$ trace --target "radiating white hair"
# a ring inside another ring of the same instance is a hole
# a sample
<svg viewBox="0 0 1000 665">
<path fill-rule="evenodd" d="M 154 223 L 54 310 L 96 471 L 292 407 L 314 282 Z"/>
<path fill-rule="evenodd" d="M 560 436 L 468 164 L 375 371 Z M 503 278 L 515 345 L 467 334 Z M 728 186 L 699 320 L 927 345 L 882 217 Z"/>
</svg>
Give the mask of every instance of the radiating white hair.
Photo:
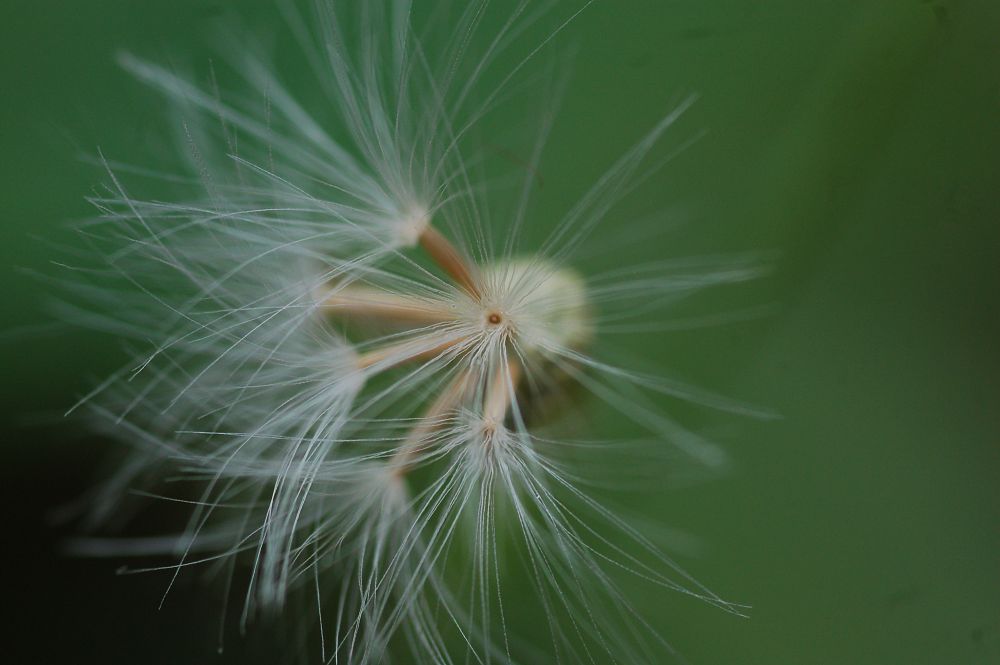
<svg viewBox="0 0 1000 665">
<path fill-rule="evenodd" d="M 173 571 L 208 564 L 229 575 L 240 560 L 252 568 L 242 608 L 245 621 L 261 608 L 285 609 L 289 598 L 312 598 L 313 610 L 295 609 L 294 622 L 314 626 L 323 660 L 352 663 L 661 662 L 671 648 L 631 604 L 617 581 L 623 574 L 739 611 L 685 575 L 653 542 L 586 492 L 580 456 L 598 450 L 608 462 L 635 449 L 558 437 L 554 403 L 578 404 L 589 393 L 685 455 L 709 466 L 723 462 L 722 452 L 664 415 L 652 397 L 664 394 L 738 412 L 748 408 L 647 372 L 621 367 L 592 353 L 604 323 L 643 320 L 676 298 L 711 286 L 751 279 L 758 268 L 732 260 L 660 261 L 583 277 L 570 266 L 576 252 L 638 178 L 639 163 L 692 100 L 678 104 L 597 181 L 537 248 L 523 246 L 533 172 L 553 118 L 542 112 L 526 179 L 514 192 L 476 178 L 472 165 L 484 156 L 472 132 L 553 37 L 590 3 L 582 1 L 542 40 L 498 74 L 497 55 L 513 53 L 536 8 L 527 0 L 516 2 L 493 34 L 484 29 L 488 0 L 434 15 L 417 31 L 409 0 L 374 0 L 347 7 L 320 1 L 311 13 L 285 12 L 309 73 L 311 95 L 296 95 L 245 34 L 220 41 L 227 68 L 243 88 L 223 95 L 213 72 L 206 86 L 132 55 L 121 57 L 126 70 L 162 93 L 173 113 L 178 145 L 195 174 L 167 176 L 108 162 L 108 192 L 93 199 L 101 214 L 80 227 L 106 266 L 76 288 L 89 305 L 73 312 L 77 320 L 134 340 L 136 360 L 80 402 L 133 451 L 94 506 L 98 520 L 116 510 L 126 487 L 165 494 L 164 481 L 181 478 L 199 494 L 179 500 L 191 510 L 186 530 L 159 538 L 81 541 L 80 548 L 93 554 L 174 553 Z M 163 198 L 132 196 L 121 180 L 150 174 Z M 541 612 L 533 614 L 507 604 L 528 581 Z M 489 212 L 509 197 L 503 222 Z M 600 473 L 613 482 L 617 468 L 605 463 Z"/>
</svg>

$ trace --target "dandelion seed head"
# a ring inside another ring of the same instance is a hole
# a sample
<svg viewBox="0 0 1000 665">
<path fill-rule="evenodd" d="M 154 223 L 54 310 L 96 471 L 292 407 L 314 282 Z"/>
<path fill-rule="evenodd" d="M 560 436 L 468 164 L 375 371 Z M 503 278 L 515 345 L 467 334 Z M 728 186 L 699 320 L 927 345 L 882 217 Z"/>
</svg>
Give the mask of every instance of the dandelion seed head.
<svg viewBox="0 0 1000 665">
<path fill-rule="evenodd" d="M 550 260 L 538 258 L 524 258 L 488 266 L 483 279 L 487 286 L 485 299 L 487 324 L 494 326 L 505 326 L 509 335 L 517 338 L 528 354 L 541 354 L 558 348 L 583 349 L 592 340 L 593 328 L 585 281 L 573 268 L 555 266 Z"/>
<path fill-rule="evenodd" d="M 126 442 L 133 453 L 95 503 L 95 523 L 113 513 L 128 488 L 146 483 L 165 494 L 178 477 L 196 488 L 190 496 L 167 497 L 192 508 L 185 529 L 139 547 L 120 542 L 118 552 L 157 550 L 177 558 L 172 575 L 201 564 L 233 577 L 236 566 L 246 565 L 250 580 L 241 593 L 240 620 L 245 627 L 262 609 L 292 614 L 291 600 L 308 598 L 315 621 L 292 621 L 317 634 L 323 662 L 381 663 L 401 649 L 400 662 L 597 662 L 660 662 L 653 646 L 670 647 L 620 590 L 621 573 L 737 611 L 691 578 L 625 520 L 597 501 L 575 463 L 590 451 L 621 458 L 612 445 L 564 439 L 552 403 L 569 404 L 582 422 L 581 393 L 618 413 L 618 419 L 696 461 L 719 461 L 717 450 L 664 413 L 653 398 L 670 397 L 739 412 L 742 405 L 596 356 L 593 341 L 609 326 L 645 321 L 650 312 L 698 290 L 750 278 L 746 268 L 659 263 L 583 276 L 573 265 L 574 254 L 610 213 L 616 199 L 640 180 L 639 165 L 688 102 L 671 111 L 597 181 L 536 248 L 523 246 L 532 188 L 530 174 L 512 216 L 486 214 L 504 196 L 478 181 L 470 163 L 483 159 L 482 146 L 468 148 L 473 129 L 541 47 L 534 44 L 501 85 L 474 94 L 502 48 L 517 40 L 527 3 L 517 3 L 495 35 L 482 34 L 487 1 L 469 5 L 435 59 L 431 37 L 412 26 L 406 0 L 377 0 L 352 10 L 317 2 L 314 24 L 291 10 L 289 22 L 325 102 L 320 113 L 304 106 L 260 53 L 230 39 L 232 69 L 250 90 L 230 97 L 206 87 L 134 56 L 122 56 L 124 67 L 167 98 L 181 130 L 178 143 L 196 175 L 153 173 L 153 181 L 177 194 L 145 198 L 132 195 L 119 173 L 130 169 L 102 159 L 111 184 L 92 200 L 99 213 L 81 227 L 84 236 L 104 262 L 91 281 L 72 284 L 78 304 L 65 308 L 76 321 L 118 334 L 135 348 L 131 362 L 83 401 L 102 428 Z M 507 598 L 518 589 L 511 579 L 527 581 L 551 644 L 522 648 Z M 356 39 L 345 39 L 344 13 L 355 18 Z M 331 108 L 341 126 L 334 132 L 321 120 Z M 570 13 L 542 45 L 573 21 Z"/>
</svg>

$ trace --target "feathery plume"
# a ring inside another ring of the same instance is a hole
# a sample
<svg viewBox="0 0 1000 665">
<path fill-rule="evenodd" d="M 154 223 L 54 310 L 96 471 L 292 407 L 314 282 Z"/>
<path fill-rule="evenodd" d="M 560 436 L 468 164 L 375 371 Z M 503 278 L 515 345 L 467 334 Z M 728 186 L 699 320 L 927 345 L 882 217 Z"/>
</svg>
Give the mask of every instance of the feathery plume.
<svg viewBox="0 0 1000 665">
<path fill-rule="evenodd" d="M 649 539 L 593 497 L 576 463 L 589 451 L 607 452 L 613 445 L 559 438 L 557 404 L 576 404 L 586 392 L 699 463 L 720 465 L 722 452 L 664 415 L 650 396 L 667 395 L 737 412 L 748 410 L 737 403 L 601 359 L 591 349 L 603 326 L 622 326 L 694 291 L 753 278 L 758 272 L 750 263 L 661 261 L 584 277 L 571 265 L 576 252 L 638 180 L 641 161 L 692 100 L 681 102 L 615 163 L 556 225 L 540 247 L 522 246 L 532 179 L 528 176 L 503 222 L 490 214 L 500 186 L 476 179 L 472 168 L 484 153 L 474 131 L 541 49 L 590 3 L 585 2 L 496 80 L 497 60 L 514 48 L 531 19 L 528 0 L 516 3 L 492 36 L 484 28 L 487 0 L 472 2 L 451 22 L 444 12 L 418 30 L 408 0 L 377 0 L 350 7 L 320 1 L 307 17 L 285 4 L 288 23 L 309 67 L 311 98 L 298 97 L 245 34 L 221 42 L 226 65 L 245 87 L 244 94 L 221 94 L 214 69 L 207 87 L 130 54 L 120 58 L 125 69 L 163 95 L 193 176 L 146 173 L 107 161 L 107 192 L 92 198 L 100 214 L 80 229 L 105 262 L 89 281 L 73 283 L 81 299 L 98 305 L 72 311 L 75 319 L 133 340 L 135 360 L 80 403 L 133 452 L 93 506 L 95 524 L 119 510 L 127 487 L 166 493 L 165 480 L 183 479 L 187 527 L 159 538 L 80 541 L 89 554 L 168 554 L 176 558 L 165 570 L 210 567 L 231 579 L 241 564 L 251 571 L 239 605 L 244 624 L 261 611 L 303 612 L 292 619 L 316 634 L 320 662 L 369 663 L 659 662 L 672 649 L 627 598 L 619 578 L 629 576 L 740 612 L 687 576 Z M 151 174 L 171 198 L 135 197 L 121 178 Z M 542 115 L 539 145 L 527 170 L 533 171 L 552 118 Z M 524 585 L 541 612 L 524 612 L 512 599 L 524 598 Z"/>
</svg>

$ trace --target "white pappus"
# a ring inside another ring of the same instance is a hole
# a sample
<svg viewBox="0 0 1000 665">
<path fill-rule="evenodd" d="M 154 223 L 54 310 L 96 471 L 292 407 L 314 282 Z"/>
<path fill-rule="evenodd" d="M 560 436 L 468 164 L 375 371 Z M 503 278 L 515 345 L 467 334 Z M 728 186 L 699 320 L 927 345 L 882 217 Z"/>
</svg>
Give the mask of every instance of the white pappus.
<svg viewBox="0 0 1000 665">
<path fill-rule="evenodd" d="M 95 524 L 122 509 L 122 494 L 137 489 L 190 509 L 186 529 L 157 538 L 83 539 L 77 548 L 94 555 L 167 554 L 176 557 L 164 570 L 212 569 L 232 581 L 245 564 L 246 586 L 234 588 L 245 625 L 261 610 L 281 612 L 317 638 L 305 660 L 338 663 L 659 663 L 673 650 L 628 599 L 619 580 L 630 577 L 740 612 L 684 574 L 653 542 L 593 497 L 576 460 L 589 449 L 606 452 L 612 445 L 560 436 L 559 425 L 588 393 L 682 454 L 707 465 L 721 463 L 722 452 L 665 416 L 651 397 L 667 395 L 733 411 L 751 411 L 736 403 L 597 357 L 593 343 L 604 327 L 642 320 L 681 297 L 709 287 L 748 280 L 759 274 L 754 265 L 726 260 L 658 261 L 584 277 L 573 268 L 574 257 L 619 199 L 644 177 L 640 162 L 691 101 L 680 102 L 600 178 L 536 248 L 523 245 L 534 172 L 553 114 L 533 118 L 538 134 L 519 185 L 478 176 L 487 155 L 476 128 L 515 88 L 542 51 L 590 2 L 578 2 L 547 35 L 498 72 L 498 62 L 520 49 L 525 30 L 549 4 L 522 0 L 500 9 L 483 0 L 432 10 L 419 23 L 408 0 L 318 3 L 306 13 L 285 4 L 285 14 L 309 77 L 305 96 L 282 82 L 281 69 L 243 34 L 219 40 L 226 73 L 239 87 L 225 92 L 213 66 L 205 84 L 133 55 L 122 56 L 123 66 L 168 102 L 180 153 L 189 160 L 192 175 L 168 174 L 109 162 L 107 191 L 92 198 L 100 213 L 79 228 L 104 265 L 74 278 L 75 320 L 131 339 L 135 360 L 80 403 L 132 452 L 94 504 Z M 125 187 L 130 176 L 154 184 L 156 196 L 138 196 Z M 511 603 L 535 603 L 534 613 Z"/>
</svg>

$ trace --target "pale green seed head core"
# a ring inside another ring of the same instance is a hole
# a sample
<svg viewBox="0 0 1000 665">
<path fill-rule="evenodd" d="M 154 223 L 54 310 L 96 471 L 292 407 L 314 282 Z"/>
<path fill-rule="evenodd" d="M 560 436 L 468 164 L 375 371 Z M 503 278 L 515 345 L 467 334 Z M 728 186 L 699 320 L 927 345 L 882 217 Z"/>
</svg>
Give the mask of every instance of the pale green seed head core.
<svg viewBox="0 0 1000 665">
<path fill-rule="evenodd" d="M 483 269 L 483 282 L 486 286 L 485 309 L 487 326 L 507 326 L 527 353 L 547 355 L 557 349 L 580 350 L 588 345 L 593 337 L 592 311 L 588 301 L 585 280 L 571 268 L 559 267 L 549 260 L 536 258 L 517 258 L 509 261 L 495 263 Z"/>
</svg>

